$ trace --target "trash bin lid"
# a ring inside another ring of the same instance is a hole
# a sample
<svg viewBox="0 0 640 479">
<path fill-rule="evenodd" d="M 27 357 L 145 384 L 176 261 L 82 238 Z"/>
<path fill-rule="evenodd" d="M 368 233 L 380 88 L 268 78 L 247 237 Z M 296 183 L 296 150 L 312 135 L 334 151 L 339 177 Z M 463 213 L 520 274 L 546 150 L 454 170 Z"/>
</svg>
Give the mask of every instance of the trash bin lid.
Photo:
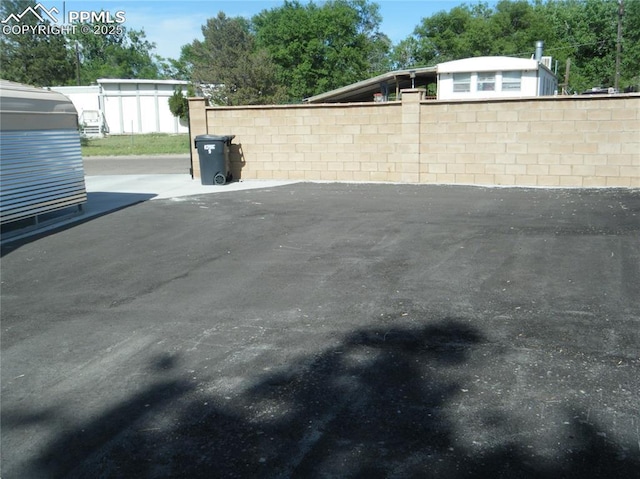
<svg viewBox="0 0 640 479">
<path fill-rule="evenodd" d="M 235 139 L 235 135 L 222 135 L 224 136 L 216 135 L 205 134 L 203 135 L 197 135 L 195 138 L 195 142 L 214 141 L 230 142 L 234 137 Z"/>
</svg>

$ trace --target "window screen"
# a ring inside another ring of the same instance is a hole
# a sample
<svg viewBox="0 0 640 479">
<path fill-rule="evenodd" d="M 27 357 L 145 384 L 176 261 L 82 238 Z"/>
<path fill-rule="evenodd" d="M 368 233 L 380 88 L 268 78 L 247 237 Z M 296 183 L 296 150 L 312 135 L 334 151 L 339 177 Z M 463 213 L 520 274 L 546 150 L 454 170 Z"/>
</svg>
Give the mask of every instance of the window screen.
<svg viewBox="0 0 640 479">
<path fill-rule="evenodd" d="M 509 72 L 503 72 L 502 77 L 502 91 L 521 91 L 521 71 L 511 71 Z"/>
<path fill-rule="evenodd" d="M 495 91 L 495 78 L 496 76 L 495 72 L 481 72 L 483 73 L 478 73 L 477 88 L 478 91 Z"/>
<path fill-rule="evenodd" d="M 470 73 L 453 73 L 453 92 L 470 92 L 471 81 L 471 77 Z"/>
</svg>

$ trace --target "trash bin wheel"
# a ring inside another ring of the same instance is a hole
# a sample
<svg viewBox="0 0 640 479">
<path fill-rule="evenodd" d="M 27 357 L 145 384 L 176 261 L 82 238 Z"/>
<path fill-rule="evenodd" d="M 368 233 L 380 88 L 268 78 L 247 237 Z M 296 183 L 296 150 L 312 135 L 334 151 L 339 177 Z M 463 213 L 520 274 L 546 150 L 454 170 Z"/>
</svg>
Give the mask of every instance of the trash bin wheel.
<svg viewBox="0 0 640 479">
<path fill-rule="evenodd" d="M 226 182 L 226 177 L 220 173 L 219 173 L 214 176 L 214 184 L 219 185 L 224 185 Z"/>
</svg>

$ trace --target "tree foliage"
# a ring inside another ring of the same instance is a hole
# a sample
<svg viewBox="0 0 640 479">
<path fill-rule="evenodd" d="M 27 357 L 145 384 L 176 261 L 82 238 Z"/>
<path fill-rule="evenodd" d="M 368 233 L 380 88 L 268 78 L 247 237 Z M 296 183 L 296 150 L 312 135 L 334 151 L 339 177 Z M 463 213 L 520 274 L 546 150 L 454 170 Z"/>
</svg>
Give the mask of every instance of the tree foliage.
<svg viewBox="0 0 640 479">
<path fill-rule="evenodd" d="M 77 28 L 76 33 L 68 36 L 69 45 L 73 48 L 77 48 L 79 56 L 81 84 L 92 84 L 99 78 L 116 78 L 131 79 L 135 78 L 156 79 L 160 77 L 160 70 L 152 51 L 155 47 L 154 43 L 148 42 L 144 31 L 129 30 L 119 25 L 117 29 L 109 28 L 104 30 L 111 33 L 98 35 L 91 33 L 83 33 Z M 97 24 L 91 24 L 89 31 L 93 31 Z"/>
<path fill-rule="evenodd" d="M 562 83 L 565 63 L 570 58 L 571 64 L 569 83 L 573 90 L 581 91 L 594 86 L 614 84 L 618 12 L 618 0 L 549 0 L 545 3 L 541 0 L 531 3 L 525 0 L 501 0 L 492 9 L 485 3 L 457 6 L 448 11 L 442 11 L 422 20 L 411 36 L 399 43 L 391 54 L 395 67 L 406 68 L 418 65 L 433 65 L 447 60 L 486 55 L 528 56 L 533 53 L 535 40 L 543 40 L 545 44 L 545 54 L 554 57 L 560 66 L 558 73 Z M 621 84 L 638 84 L 638 65 L 640 61 L 640 0 L 625 0 L 625 14 L 623 18 L 623 56 L 621 72 Z"/>
<path fill-rule="evenodd" d="M 12 33 L 7 29 L 0 35 L 0 64 L 2 78 L 34 85 L 69 85 L 77 83 L 90 84 L 101 78 L 172 78 L 191 81 L 204 87 L 215 103 L 227 105 L 297 102 L 304 98 L 368 78 L 388 70 L 431 65 L 450 60 L 483 55 L 531 56 L 536 39 L 545 41 L 545 54 L 557 59 L 559 82 L 563 82 L 566 61 L 570 59 L 569 89 L 580 92 L 595 86 L 613 86 L 616 74 L 616 48 L 619 2 L 624 2 L 620 87 L 640 85 L 640 0 L 499 0 L 492 5 L 474 0 L 434 14 L 419 21 L 411 35 L 394 45 L 380 29 L 381 21 L 379 6 L 369 0 L 328 0 L 319 2 L 296 0 L 285 0 L 281 6 L 263 11 L 251 18 L 229 18 L 222 12 L 202 25 L 203 38 L 183 46 L 180 59 L 164 59 L 153 53 L 156 46 L 147 40 L 144 31 L 129 30 L 124 27 L 98 35 L 77 29 L 73 34 Z M 0 4 L 0 14 L 4 20 L 12 13 L 19 14 L 34 3 L 24 0 L 3 0 Z M 36 25 L 37 18 L 26 14 L 19 23 Z"/>
<path fill-rule="evenodd" d="M 188 101 L 187 97 L 191 97 L 195 96 L 195 90 L 190 84 L 187 88 L 186 96 L 183 92 L 182 87 L 178 86 L 174 89 L 174 93 L 172 95 L 168 100 L 169 109 L 174 116 L 182 120 L 186 120 L 188 117 Z"/>
<path fill-rule="evenodd" d="M 0 65 L 3 79 L 39 86 L 65 84 L 74 77 L 75 71 L 74 61 L 72 52 L 68 49 L 64 36 L 56 35 L 40 35 L 27 32 L 6 34 L 2 31 L 0 38 Z M 28 7 L 33 6 L 32 2 L 24 0 L 3 0 L 0 4 L 0 15 L 4 20 L 12 13 L 18 14 Z M 35 16 L 27 15 L 22 18 L 20 25 L 28 25 L 35 26 L 37 22 Z M 6 25 L 13 26 L 17 24 L 10 20 Z M 50 26 L 51 22 L 45 20 L 44 24 Z"/>
<path fill-rule="evenodd" d="M 284 100 L 283 88 L 276 80 L 275 67 L 266 51 L 256 47 L 254 38 L 250 32 L 248 21 L 240 17 L 231 19 L 221 11 L 217 17 L 209 19 L 202 29 L 204 40 L 197 40 L 182 49 L 182 59 L 191 66 L 191 80 L 200 85 L 209 87 L 210 96 L 213 103 L 225 105 L 278 103 Z"/>
<path fill-rule="evenodd" d="M 282 6 L 263 11 L 249 20 L 237 19 L 242 26 L 242 39 L 234 45 L 245 45 L 242 56 L 230 51 L 211 49 L 217 55 L 241 58 L 236 64 L 225 65 L 222 60 L 208 59 L 218 73 L 238 68 L 257 51 L 261 51 L 265 62 L 270 62 L 269 84 L 286 88 L 286 100 L 292 102 L 364 79 L 389 70 L 431 65 L 451 60 L 484 55 L 532 56 L 536 40 L 544 40 L 546 54 L 557 60 L 558 79 L 563 80 L 565 61 L 571 60 L 569 90 L 580 91 L 599 85 L 614 85 L 616 48 L 618 0 L 499 0 L 493 7 L 486 3 L 463 4 L 422 19 L 412 34 L 394 46 L 380 30 L 381 19 L 378 5 L 367 0 L 330 0 L 320 3 L 286 0 Z M 638 85 L 640 80 L 637 66 L 640 60 L 640 0 L 624 0 L 621 85 Z M 208 46 L 194 42 L 203 66 Z M 260 74 L 256 69 L 253 79 L 245 84 L 246 89 L 259 80 Z M 224 45 L 226 41 L 222 37 L 217 43 Z M 251 78 L 248 73 L 241 78 Z"/>
<path fill-rule="evenodd" d="M 59 24 L 57 31 L 51 28 L 52 24 L 46 18 L 41 23 L 34 15 L 24 15 L 18 25 L 45 25 L 48 29 L 4 34 L 0 38 L 0 64 L 2 68 L 2 77 L 9 80 L 39 86 L 46 86 L 94 83 L 99 78 L 136 78 L 157 79 L 163 74 L 159 58 L 152 53 L 155 45 L 147 41 L 144 31 L 129 30 L 120 25 L 85 24 L 89 27 L 85 33 L 80 25 L 76 25 L 75 33 L 71 28 L 63 31 Z M 5 19 L 11 14 L 20 14 L 28 7 L 33 7 L 33 3 L 25 0 L 3 0 L 0 7 L 0 15 Z M 13 25 L 13 21 L 9 20 L 8 25 Z M 102 33 L 96 34 L 96 30 Z"/>
<path fill-rule="evenodd" d="M 614 0 L 593 0 L 575 1 L 566 0 L 558 5 L 551 2 L 545 5 L 546 13 L 545 17 L 550 21 L 553 27 L 549 53 L 554 55 L 563 65 L 567 58 L 571 58 L 570 85 L 579 91 L 595 86 L 609 86 L 614 85 L 618 10 L 618 2 Z M 640 2 L 636 0 L 624 0 L 625 10 L 622 20 L 623 31 L 622 50 L 621 86 L 639 84 L 640 46 Z"/>
<path fill-rule="evenodd" d="M 289 99 L 294 101 L 372 76 L 388 68 L 388 52 L 391 42 L 378 30 L 381 20 L 377 4 L 369 3 L 365 0 L 329 0 L 319 6 L 312 2 L 304 4 L 295 0 L 285 1 L 284 6 L 261 12 L 251 20 L 258 45 L 268 51 L 276 65 L 279 83 L 286 85 Z"/>
</svg>

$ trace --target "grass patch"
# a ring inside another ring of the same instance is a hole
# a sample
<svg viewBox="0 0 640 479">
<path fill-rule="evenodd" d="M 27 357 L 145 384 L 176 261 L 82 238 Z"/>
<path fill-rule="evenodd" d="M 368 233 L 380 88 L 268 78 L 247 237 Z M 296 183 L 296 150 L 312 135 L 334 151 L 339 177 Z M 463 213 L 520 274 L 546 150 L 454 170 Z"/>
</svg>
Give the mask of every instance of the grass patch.
<svg viewBox="0 0 640 479">
<path fill-rule="evenodd" d="M 87 157 L 90 156 L 114 156 L 137 155 L 168 154 L 188 154 L 190 150 L 189 139 L 189 134 L 156 134 L 122 135 L 116 135 L 103 138 L 84 139 L 81 144 L 82 155 Z"/>
</svg>

